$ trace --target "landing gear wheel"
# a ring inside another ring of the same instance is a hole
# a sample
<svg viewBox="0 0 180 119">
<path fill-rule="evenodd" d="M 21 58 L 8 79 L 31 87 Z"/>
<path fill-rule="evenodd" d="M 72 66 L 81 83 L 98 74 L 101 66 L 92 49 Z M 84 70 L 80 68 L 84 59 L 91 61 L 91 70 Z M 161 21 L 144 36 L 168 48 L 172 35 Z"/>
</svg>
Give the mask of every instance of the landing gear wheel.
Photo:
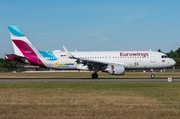
<svg viewBox="0 0 180 119">
<path fill-rule="evenodd" d="M 154 78 L 156 76 L 153 74 L 151 74 L 151 78 Z"/>
<path fill-rule="evenodd" d="M 93 79 L 98 78 L 98 74 L 97 73 L 93 73 L 92 76 Z"/>
</svg>

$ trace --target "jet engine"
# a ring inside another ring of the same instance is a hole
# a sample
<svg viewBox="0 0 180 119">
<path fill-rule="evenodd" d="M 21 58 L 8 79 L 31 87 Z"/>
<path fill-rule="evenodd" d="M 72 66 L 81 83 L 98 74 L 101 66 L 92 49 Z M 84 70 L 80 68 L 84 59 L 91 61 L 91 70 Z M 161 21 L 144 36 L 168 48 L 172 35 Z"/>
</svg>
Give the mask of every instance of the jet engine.
<svg viewBox="0 0 180 119">
<path fill-rule="evenodd" d="M 109 74 L 114 75 L 124 75 L 125 71 L 125 66 L 124 65 L 116 64 L 111 64 L 108 66 L 109 70 Z"/>
</svg>

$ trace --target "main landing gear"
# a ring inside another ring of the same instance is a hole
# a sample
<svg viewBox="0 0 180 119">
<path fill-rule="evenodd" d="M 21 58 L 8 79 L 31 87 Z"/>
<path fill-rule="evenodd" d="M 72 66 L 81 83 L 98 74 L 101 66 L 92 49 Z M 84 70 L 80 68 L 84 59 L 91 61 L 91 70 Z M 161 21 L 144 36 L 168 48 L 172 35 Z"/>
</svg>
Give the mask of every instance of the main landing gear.
<svg viewBox="0 0 180 119">
<path fill-rule="evenodd" d="M 98 74 L 96 73 L 94 73 L 91 75 L 93 79 L 98 78 Z"/>
</svg>

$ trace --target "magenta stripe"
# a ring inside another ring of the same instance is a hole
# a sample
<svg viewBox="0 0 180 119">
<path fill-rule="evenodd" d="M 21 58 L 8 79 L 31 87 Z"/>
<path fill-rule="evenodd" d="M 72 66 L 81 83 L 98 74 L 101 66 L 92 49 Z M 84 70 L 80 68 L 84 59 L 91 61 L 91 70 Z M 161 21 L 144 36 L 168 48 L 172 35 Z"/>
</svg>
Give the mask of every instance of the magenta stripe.
<svg viewBox="0 0 180 119">
<path fill-rule="evenodd" d="M 10 60 L 14 60 L 15 59 L 9 56 L 6 57 Z"/>
<path fill-rule="evenodd" d="M 25 57 L 27 57 L 27 59 L 29 62 L 30 63 L 33 65 L 44 67 L 46 67 L 44 64 L 35 53 L 29 45 L 25 42 L 21 40 L 16 40 L 12 39 L 12 40 L 16 45 Z"/>
</svg>

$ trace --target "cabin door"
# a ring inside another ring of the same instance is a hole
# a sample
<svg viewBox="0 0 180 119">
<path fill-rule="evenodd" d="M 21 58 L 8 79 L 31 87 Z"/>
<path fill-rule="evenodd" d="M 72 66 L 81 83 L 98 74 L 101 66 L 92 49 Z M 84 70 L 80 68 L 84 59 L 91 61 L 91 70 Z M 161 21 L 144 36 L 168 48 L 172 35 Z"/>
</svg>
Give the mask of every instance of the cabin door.
<svg viewBox="0 0 180 119">
<path fill-rule="evenodd" d="M 155 63 L 156 61 L 156 57 L 155 53 L 151 52 L 150 55 L 150 61 L 151 63 Z"/>
</svg>

